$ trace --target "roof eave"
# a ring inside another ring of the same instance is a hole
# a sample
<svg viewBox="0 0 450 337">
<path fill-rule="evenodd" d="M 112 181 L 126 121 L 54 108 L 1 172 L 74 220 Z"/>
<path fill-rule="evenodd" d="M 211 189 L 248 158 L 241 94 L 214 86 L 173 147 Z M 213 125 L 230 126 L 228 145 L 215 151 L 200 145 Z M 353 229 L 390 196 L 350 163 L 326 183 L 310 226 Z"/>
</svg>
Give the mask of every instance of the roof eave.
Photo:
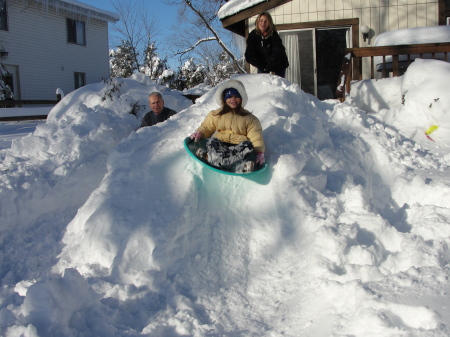
<svg viewBox="0 0 450 337">
<path fill-rule="evenodd" d="M 55 8 L 60 11 L 64 11 L 81 15 L 83 15 L 89 18 L 94 18 L 99 20 L 108 22 L 115 23 L 120 20 L 120 16 L 116 13 L 98 9 L 92 6 L 85 4 L 81 3 L 78 6 L 78 1 L 52 0 L 38 0 L 45 6 L 49 6 Z"/>
<path fill-rule="evenodd" d="M 77 5 L 70 2 L 67 2 L 63 0 L 60 0 L 60 4 L 65 4 L 67 8 L 67 9 L 72 9 L 75 7 L 78 9 L 77 12 L 82 15 L 85 15 L 89 17 L 98 19 L 104 21 L 115 23 L 120 20 L 118 14 L 112 12 L 106 13 L 107 12 L 102 10 L 100 11 L 96 11 L 95 9 L 85 8 L 81 6 L 77 6 Z"/>
<path fill-rule="evenodd" d="M 268 0 L 268 1 L 260 3 L 254 6 L 247 8 L 243 10 L 238 13 L 232 15 L 221 19 L 222 25 L 225 29 L 232 31 L 232 32 L 245 37 L 245 20 L 262 12 L 267 11 L 276 7 L 292 1 L 293 0 Z"/>
</svg>

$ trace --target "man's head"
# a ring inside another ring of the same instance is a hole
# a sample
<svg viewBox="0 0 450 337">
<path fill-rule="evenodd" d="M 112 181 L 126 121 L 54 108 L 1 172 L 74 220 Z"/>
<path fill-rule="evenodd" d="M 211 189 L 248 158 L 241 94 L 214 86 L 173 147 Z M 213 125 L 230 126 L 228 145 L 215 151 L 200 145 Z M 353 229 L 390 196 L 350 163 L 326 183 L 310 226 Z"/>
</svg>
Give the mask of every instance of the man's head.
<svg viewBox="0 0 450 337">
<path fill-rule="evenodd" d="M 158 92 L 152 92 L 148 97 L 149 106 L 153 112 L 157 115 L 159 115 L 161 112 L 164 106 L 164 101 L 162 95 Z"/>
</svg>

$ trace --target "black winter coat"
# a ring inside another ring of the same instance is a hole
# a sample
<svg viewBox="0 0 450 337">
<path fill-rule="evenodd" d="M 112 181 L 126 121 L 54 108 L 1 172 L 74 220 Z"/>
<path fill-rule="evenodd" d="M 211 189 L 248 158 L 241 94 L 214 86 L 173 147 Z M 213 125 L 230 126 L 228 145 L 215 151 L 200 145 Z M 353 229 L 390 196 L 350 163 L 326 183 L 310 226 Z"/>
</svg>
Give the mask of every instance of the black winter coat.
<svg viewBox="0 0 450 337">
<path fill-rule="evenodd" d="M 289 62 L 286 53 L 285 48 L 279 35 L 276 31 L 266 37 L 264 37 L 254 29 L 249 35 L 247 39 L 247 45 L 245 53 L 245 57 L 246 61 L 261 71 L 268 73 L 272 71 L 274 72 L 281 71 L 289 67 Z"/>
<path fill-rule="evenodd" d="M 152 111 L 147 112 L 142 120 L 141 127 L 143 127 L 152 126 L 156 124 L 164 121 L 176 114 L 176 111 L 170 109 L 166 107 L 164 107 L 159 115 L 154 115 L 156 114 Z"/>
</svg>

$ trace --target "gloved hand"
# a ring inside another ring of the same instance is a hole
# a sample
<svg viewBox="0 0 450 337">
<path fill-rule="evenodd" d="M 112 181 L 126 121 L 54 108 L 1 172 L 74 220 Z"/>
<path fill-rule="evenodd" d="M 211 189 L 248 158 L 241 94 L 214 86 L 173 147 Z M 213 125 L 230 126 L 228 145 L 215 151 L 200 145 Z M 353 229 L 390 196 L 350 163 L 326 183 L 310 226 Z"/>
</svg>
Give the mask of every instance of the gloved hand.
<svg viewBox="0 0 450 337">
<path fill-rule="evenodd" d="M 264 154 L 263 152 L 259 152 L 256 154 L 256 158 L 255 163 L 258 165 L 263 165 L 265 163 L 265 159 Z"/>
<path fill-rule="evenodd" d="M 272 71 L 272 69 L 274 64 L 273 59 L 269 59 L 268 63 L 267 64 L 264 68 L 264 72 L 268 72 Z"/>
<path fill-rule="evenodd" d="M 204 135 L 200 132 L 196 132 L 198 131 L 195 132 L 190 136 L 191 140 L 194 140 L 194 142 L 198 142 L 203 136 Z"/>
</svg>

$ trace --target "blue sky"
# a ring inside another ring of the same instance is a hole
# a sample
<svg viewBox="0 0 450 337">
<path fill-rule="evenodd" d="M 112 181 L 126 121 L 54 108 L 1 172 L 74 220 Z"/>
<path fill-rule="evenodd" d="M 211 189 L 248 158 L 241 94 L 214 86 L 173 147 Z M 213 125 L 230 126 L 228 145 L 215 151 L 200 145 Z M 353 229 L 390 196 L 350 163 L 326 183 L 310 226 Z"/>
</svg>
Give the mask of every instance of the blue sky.
<svg viewBox="0 0 450 337">
<path fill-rule="evenodd" d="M 163 30 L 169 30 L 174 23 L 176 22 L 177 18 L 177 6 L 171 6 L 167 5 L 161 0 L 148 0 L 144 2 L 148 4 L 148 11 L 155 11 L 155 16 L 159 22 Z M 77 0 L 80 2 L 96 7 L 100 9 L 116 12 L 115 8 L 113 6 L 109 0 Z"/>
<path fill-rule="evenodd" d="M 172 34 L 171 27 L 176 23 L 177 19 L 177 7 L 164 4 L 162 0 L 148 0 L 144 2 L 148 4 L 148 11 L 155 11 L 154 17 L 157 20 L 160 27 L 160 31 L 157 40 L 157 46 L 159 49 L 161 56 L 166 56 L 163 50 L 163 46 L 162 41 L 164 41 L 166 37 L 170 36 Z M 78 1 L 95 7 L 103 10 L 107 10 L 113 12 L 117 12 L 109 0 L 78 0 Z M 169 65 L 173 68 L 177 68 L 179 64 L 178 64 L 177 60 L 169 60 Z M 110 39 L 111 41 L 111 35 L 112 33 L 110 28 Z M 110 23 L 110 27 L 113 25 Z"/>
<path fill-rule="evenodd" d="M 157 51 L 160 57 L 168 57 L 168 63 L 169 67 L 176 71 L 180 65 L 179 57 L 172 57 L 173 53 L 167 46 L 167 42 L 170 36 L 174 34 L 172 27 L 177 26 L 178 17 L 177 16 L 178 6 L 170 6 L 166 4 L 161 0 L 145 0 L 144 3 L 147 4 L 147 8 L 151 17 L 154 10 L 153 16 L 159 25 L 159 31 L 156 40 Z M 76 0 L 78 1 L 95 7 L 103 10 L 107 10 L 115 13 L 116 11 L 110 0 Z M 234 52 L 239 54 L 239 52 L 235 50 L 236 46 L 231 45 L 227 46 Z M 109 24 L 110 28 L 110 41 L 114 32 L 111 31 L 112 24 Z M 113 48 L 114 47 L 111 43 L 109 47 Z"/>
</svg>

